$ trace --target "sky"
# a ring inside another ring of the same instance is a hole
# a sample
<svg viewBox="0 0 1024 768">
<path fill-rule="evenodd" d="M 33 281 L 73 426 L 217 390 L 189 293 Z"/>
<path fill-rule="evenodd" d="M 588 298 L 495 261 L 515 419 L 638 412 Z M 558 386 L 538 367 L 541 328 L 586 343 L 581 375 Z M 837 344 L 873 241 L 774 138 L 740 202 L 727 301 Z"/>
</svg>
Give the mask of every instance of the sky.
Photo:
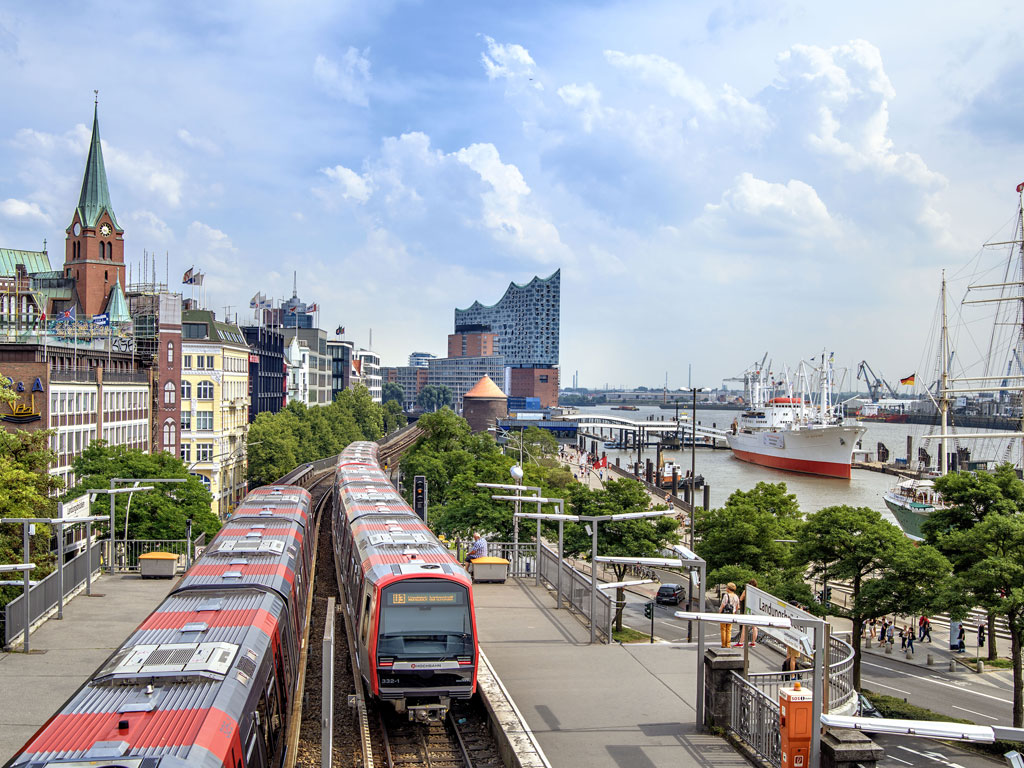
<svg viewBox="0 0 1024 768">
<path fill-rule="evenodd" d="M 63 262 L 65 232 L 77 203 L 97 88 L 100 126 L 111 197 L 134 271 L 150 253 L 175 286 L 189 266 L 204 271 L 208 307 L 249 319 L 252 295 L 290 297 L 295 272 L 300 299 L 321 306 L 320 325 L 376 350 L 385 365 L 403 365 L 412 350 L 444 355 L 455 308 L 498 301 L 508 285 L 562 270 L 561 376 L 564 387 L 577 371 L 581 386 L 718 386 L 767 353 L 779 368 L 828 350 L 843 368 L 865 360 L 890 382 L 933 364 L 927 350 L 943 268 L 964 284 L 1006 255 L 981 244 L 1012 238 L 1024 169 L 1024 29 L 1016 6 L 1006 3 L 668 2 L 240 1 L 148 3 L 109 1 L 0 4 L 0 247 L 39 250 L 45 238 L 55 269 Z"/>
</svg>

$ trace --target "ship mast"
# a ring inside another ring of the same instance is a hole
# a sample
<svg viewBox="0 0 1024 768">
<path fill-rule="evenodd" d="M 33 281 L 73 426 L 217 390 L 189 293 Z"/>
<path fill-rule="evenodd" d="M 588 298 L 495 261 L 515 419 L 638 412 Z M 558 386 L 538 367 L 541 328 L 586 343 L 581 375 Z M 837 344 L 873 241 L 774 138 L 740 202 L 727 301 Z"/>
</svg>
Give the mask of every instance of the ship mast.
<svg viewBox="0 0 1024 768">
<path fill-rule="evenodd" d="M 948 396 L 948 331 L 946 307 L 946 288 L 945 269 L 942 273 L 941 298 L 941 324 L 940 347 L 941 368 L 940 389 L 940 403 L 941 433 L 939 463 L 939 475 L 945 475 L 947 471 L 947 425 L 949 401 Z"/>
</svg>

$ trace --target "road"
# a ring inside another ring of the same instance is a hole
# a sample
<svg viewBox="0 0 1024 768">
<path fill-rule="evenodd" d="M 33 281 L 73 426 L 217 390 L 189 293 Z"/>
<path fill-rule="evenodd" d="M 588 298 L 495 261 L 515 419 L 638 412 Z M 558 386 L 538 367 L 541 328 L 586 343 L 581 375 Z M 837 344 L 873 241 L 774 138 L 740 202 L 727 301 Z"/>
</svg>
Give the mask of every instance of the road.
<svg viewBox="0 0 1024 768">
<path fill-rule="evenodd" d="M 988 672 L 983 675 L 962 672 L 950 673 L 944 668 L 922 668 L 888 657 L 864 653 L 862 660 L 862 687 L 876 692 L 898 697 L 940 713 L 980 724 L 1012 724 L 1012 683 L 1009 671 Z M 879 735 L 871 737 L 886 750 L 886 758 L 879 764 L 887 768 L 905 768 L 909 766 L 949 766 L 953 768 L 989 768 L 1005 764 L 995 758 L 946 743 L 910 737 Z M 686 607 L 657 605 L 655 611 L 654 632 L 656 637 L 673 642 L 687 642 L 687 622 L 674 618 L 674 612 Z M 629 593 L 623 623 L 637 631 L 650 632 L 650 621 L 643 616 L 644 599 Z M 781 663 L 781 654 L 761 645 L 750 650 L 751 669 L 777 669 Z M 704 626 L 705 640 L 710 645 L 719 643 L 718 626 Z"/>
</svg>

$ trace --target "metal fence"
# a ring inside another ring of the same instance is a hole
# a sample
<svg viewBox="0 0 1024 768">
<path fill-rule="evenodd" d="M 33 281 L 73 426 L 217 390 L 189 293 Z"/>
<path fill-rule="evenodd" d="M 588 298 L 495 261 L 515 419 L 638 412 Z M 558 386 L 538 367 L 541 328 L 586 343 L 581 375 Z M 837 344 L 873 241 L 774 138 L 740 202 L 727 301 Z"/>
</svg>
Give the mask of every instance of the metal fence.
<svg viewBox="0 0 1024 768">
<path fill-rule="evenodd" d="M 578 570 L 569 563 L 563 560 L 561 564 L 561 587 L 563 599 L 572 611 L 581 615 L 590 624 L 591 580 L 589 575 Z M 488 544 L 488 555 L 509 559 L 510 567 L 509 575 L 518 578 L 531 578 L 537 575 L 537 549 L 534 542 L 519 542 L 518 558 L 514 557 L 514 545 L 510 542 L 494 542 Z M 610 642 L 612 620 L 614 616 L 614 605 L 610 596 L 598 589 L 595 605 L 596 618 L 595 631 L 603 642 Z M 554 589 L 558 584 L 559 562 L 557 552 L 542 543 L 540 548 L 539 569 L 540 578 Z"/>
<path fill-rule="evenodd" d="M 729 729 L 741 740 L 749 746 L 761 757 L 772 765 L 781 766 L 781 740 L 779 726 L 779 709 L 777 697 L 773 699 L 738 674 L 730 674 L 731 698 Z"/>
<path fill-rule="evenodd" d="M 852 677 L 853 665 L 853 648 L 849 644 L 837 637 L 831 635 L 828 659 L 828 678 L 829 688 L 828 711 L 835 713 L 847 706 L 856 695 Z M 752 672 L 748 674 L 748 681 L 769 698 L 777 702 L 780 688 L 797 680 L 806 688 L 811 689 L 813 673 L 811 668 L 792 672 Z M 769 644 L 776 644 L 766 639 Z"/>
<path fill-rule="evenodd" d="M 152 552 L 165 552 L 177 555 L 176 571 L 183 571 L 188 567 L 189 545 L 188 539 L 174 540 L 130 540 L 114 540 L 113 545 L 113 552 L 110 557 L 115 571 L 126 572 L 134 572 L 139 570 L 139 557 L 144 554 Z M 108 540 L 104 544 L 111 544 Z"/>
<path fill-rule="evenodd" d="M 57 573 L 53 572 L 30 588 L 28 597 L 30 627 L 58 605 L 58 590 Z M 25 628 L 24 594 L 17 597 L 4 607 L 4 645 L 10 645 L 15 638 L 23 635 Z M 84 550 L 78 555 L 64 564 L 64 585 L 65 597 L 86 581 L 87 558 Z M 108 542 L 104 540 L 93 542 L 91 549 L 92 572 L 99 570 L 101 563 L 101 555 Z"/>
</svg>

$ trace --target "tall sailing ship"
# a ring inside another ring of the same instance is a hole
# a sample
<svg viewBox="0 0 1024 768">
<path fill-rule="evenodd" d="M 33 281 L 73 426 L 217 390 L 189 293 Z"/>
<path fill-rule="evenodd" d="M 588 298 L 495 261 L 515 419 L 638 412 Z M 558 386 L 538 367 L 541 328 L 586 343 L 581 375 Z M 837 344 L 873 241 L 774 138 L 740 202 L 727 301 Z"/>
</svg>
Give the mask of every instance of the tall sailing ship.
<svg viewBox="0 0 1024 768">
<path fill-rule="evenodd" d="M 884 495 L 885 502 L 908 537 L 922 538 L 922 524 L 933 511 L 945 504 L 929 477 L 942 476 L 948 472 L 992 468 L 994 464 L 1010 461 L 1015 453 L 1013 443 L 1024 437 L 1024 421 L 1017 432 L 956 432 L 954 405 L 974 396 L 994 414 L 1024 420 L 1024 184 L 1017 186 L 1017 215 L 1013 240 L 986 243 L 985 247 L 1007 247 L 1008 254 L 1002 264 L 1000 282 L 973 283 L 961 305 L 991 305 L 995 307 L 991 331 L 982 360 L 972 364 L 955 353 L 948 322 L 946 276 L 943 272 L 940 299 L 940 328 L 938 342 L 938 376 L 926 395 L 934 402 L 939 420 L 939 432 L 927 436 L 918 453 L 917 469 L 922 477 L 902 479 Z M 934 440 L 939 440 L 937 466 L 932 467 L 927 445 Z M 1019 471 L 1024 451 L 1016 451 Z M 967 440 L 972 447 L 983 441 L 981 450 L 969 449 Z M 960 369 L 956 374 L 950 370 L 955 364 Z M 972 347 L 982 346 L 972 339 Z M 988 458 L 977 458 L 987 452 Z"/>
<path fill-rule="evenodd" d="M 864 427 L 845 424 L 842 406 L 832 402 L 834 375 L 832 359 L 823 352 L 819 364 L 814 371 L 817 377 L 816 396 L 818 402 L 813 402 L 809 373 L 804 363 L 798 368 L 796 394 L 787 374 L 780 386 L 764 368 L 764 360 L 746 374 L 749 406 L 734 422 L 726 438 L 735 458 L 759 465 L 788 471 L 850 480 L 853 449 L 866 431 Z M 780 388 L 787 394 L 779 395 Z"/>
</svg>

